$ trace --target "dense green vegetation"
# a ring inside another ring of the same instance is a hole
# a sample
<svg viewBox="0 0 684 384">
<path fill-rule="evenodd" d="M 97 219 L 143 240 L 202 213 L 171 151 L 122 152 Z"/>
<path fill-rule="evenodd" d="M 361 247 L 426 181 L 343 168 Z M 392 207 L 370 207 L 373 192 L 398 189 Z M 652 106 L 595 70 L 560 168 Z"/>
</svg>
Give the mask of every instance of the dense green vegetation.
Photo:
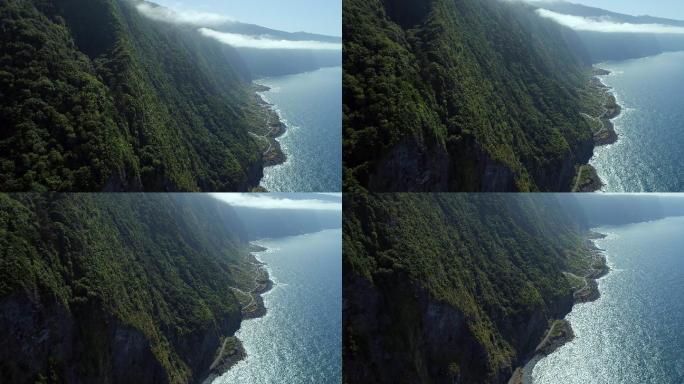
<svg viewBox="0 0 684 384">
<path fill-rule="evenodd" d="M 507 383 L 513 369 L 533 353 L 552 319 L 562 318 L 572 308 L 572 293 L 576 282 L 563 272 L 581 274 L 592 262 L 576 202 L 569 200 L 562 207 L 553 195 L 449 194 L 391 194 L 369 195 L 358 194 L 345 196 L 343 229 L 344 335 L 345 383 Z"/>
<path fill-rule="evenodd" d="M 1 194 L 0 199 L 0 368 L 0 381 L 10 383 L 50 382 L 147 383 L 179 383 L 198 382 L 206 375 L 224 336 L 230 336 L 238 329 L 241 318 L 240 305 L 233 286 L 247 291 L 253 287 L 253 258 L 247 253 L 246 234 L 231 208 L 207 195 L 109 194 Z"/>
<path fill-rule="evenodd" d="M 243 78 L 245 70 L 233 49 L 202 36 L 194 30 L 143 18 L 134 8 L 135 0 L 8 0 L 0 2 L 0 28 L 3 38 L 0 43 L 0 189 L 4 191 L 56 191 L 150 190 L 154 191 L 247 190 L 258 184 L 263 169 L 259 144 L 248 133 L 252 109 L 258 108 Z"/>
<path fill-rule="evenodd" d="M 478 191 L 492 190 L 553 191 L 570 190 L 577 165 L 589 160 L 593 148 L 590 122 L 581 116 L 582 95 L 588 76 L 584 61 L 569 47 L 578 45 L 572 35 L 552 22 L 538 17 L 530 7 L 518 2 L 445 0 L 346 0 L 344 4 L 344 76 L 343 80 L 344 178 L 346 190 L 396 191 L 445 190 Z"/>
</svg>

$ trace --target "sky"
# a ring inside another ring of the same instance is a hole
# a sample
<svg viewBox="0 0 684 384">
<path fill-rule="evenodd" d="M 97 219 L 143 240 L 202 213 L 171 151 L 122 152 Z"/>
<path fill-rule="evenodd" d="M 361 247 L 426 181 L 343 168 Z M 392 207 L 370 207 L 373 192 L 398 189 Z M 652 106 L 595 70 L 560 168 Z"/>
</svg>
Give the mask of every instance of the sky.
<svg viewBox="0 0 684 384">
<path fill-rule="evenodd" d="M 191 10 L 197 12 L 220 14 L 232 19 L 246 23 L 257 24 L 269 28 L 291 32 L 306 32 L 336 36 L 341 36 L 342 20 L 341 0 L 149 0 L 158 4 L 180 10 Z"/>
<path fill-rule="evenodd" d="M 341 194 L 325 193 L 316 194 L 314 193 L 214 193 L 213 196 L 234 206 L 261 209 L 313 210 L 336 211 L 341 211 L 342 207 L 342 199 Z"/>
<path fill-rule="evenodd" d="M 627 14 L 636 16 L 645 15 L 675 19 L 684 20 L 684 0 L 568 0 L 571 2 L 600 8 L 615 12 Z"/>
</svg>

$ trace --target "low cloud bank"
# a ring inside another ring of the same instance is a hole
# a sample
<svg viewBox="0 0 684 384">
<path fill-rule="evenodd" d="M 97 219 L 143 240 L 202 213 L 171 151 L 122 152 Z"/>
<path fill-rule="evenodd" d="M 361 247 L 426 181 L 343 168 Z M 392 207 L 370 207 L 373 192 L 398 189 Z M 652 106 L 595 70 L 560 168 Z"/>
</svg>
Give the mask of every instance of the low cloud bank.
<svg viewBox="0 0 684 384">
<path fill-rule="evenodd" d="M 684 34 L 684 27 L 679 27 L 660 24 L 644 24 L 622 23 L 616 22 L 606 18 L 589 18 L 578 16 L 562 14 L 544 9 L 537 9 L 536 12 L 542 17 L 553 20 L 560 24 L 575 30 L 596 32 L 613 33 L 641 33 L 664 34 Z"/>
<path fill-rule="evenodd" d="M 163 7 L 158 7 L 143 3 L 136 6 L 136 7 L 139 12 L 149 18 L 158 21 L 176 24 L 185 24 L 197 26 L 216 26 L 233 20 L 228 17 L 220 14 L 191 11 L 178 11 Z"/>
<path fill-rule="evenodd" d="M 255 36 L 223 32 L 216 31 L 207 27 L 215 27 L 234 20 L 224 15 L 186 10 L 181 11 L 159 6 L 154 6 L 144 3 L 136 5 L 137 10 L 144 16 L 156 21 L 177 24 L 184 24 L 199 27 L 198 31 L 205 36 L 237 48 L 272 49 L 301 50 L 342 50 L 342 43 L 336 43 L 316 41 L 300 41 L 276 39 L 270 36 Z"/>
<path fill-rule="evenodd" d="M 315 41 L 306 41 L 280 40 L 274 39 L 268 36 L 251 36 L 239 34 L 220 32 L 207 28 L 200 28 L 199 32 L 205 36 L 216 39 L 220 42 L 239 48 L 272 49 L 305 50 L 341 50 L 343 46 L 339 43 L 334 43 Z"/>
<path fill-rule="evenodd" d="M 260 194 L 250 193 L 246 194 L 240 193 L 215 193 L 213 196 L 232 205 L 242 207 L 260 209 L 274 209 L 297 210 L 314 210 L 341 211 L 342 207 L 341 202 L 333 202 L 324 200 L 310 199 L 299 199 L 279 198 L 271 194 Z"/>
</svg>

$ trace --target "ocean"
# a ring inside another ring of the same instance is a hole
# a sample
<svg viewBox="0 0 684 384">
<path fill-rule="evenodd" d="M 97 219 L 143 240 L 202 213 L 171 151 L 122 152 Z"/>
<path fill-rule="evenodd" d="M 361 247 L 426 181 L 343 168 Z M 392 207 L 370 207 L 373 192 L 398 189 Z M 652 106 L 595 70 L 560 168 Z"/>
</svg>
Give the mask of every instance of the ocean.
<svg viewBox="0 0 684 384">
<path fill-rule="evenodd" d="M 624 61 L 603 63 L 597 66 L 612 71 L 611 75 L 601 77 L 603 82 L 614 89 L 619 104 L 623 105 L 623 113 L 614 120 L 619 138 L 616 144 L 596 148 L 594 157 L 590 162 L 596 169 L 601 179 L 606 185 L 602 190 L 613 192 L 684 192 L 684 98 L 684 52 L 674 52 L 651 57 Z"/>
<path fill-rule="evenodd" d="M 586 384 L 611 384 L 634 383 L 667 384 L 684 383 L 684 245 L 684 217 L 679 217 L 622 226 L 600 228 L 596 231 L 608 234 L 607 238 L 596 241 L 597 246 L 606 250 L 607 261 L 611 269 L 610 273 L 599 281 L 600 299 L 594 302 L 576 305 L 567 317 L 575 331 L 575 339 L 538 362 L 533 371 L 533 384 Z"/>
<path fill-rule="evenodd" d="M 268 248 L 267 252 L 258 253 L 257 258 L 266 263 L 275 287 L 263 296 L 267 312 L 265 317 L 243 321 L 241 328 L 236 334 L 242 341 L 247 353 L 247 358 L 239 362 L 225 374 L 215 380 L 212 384 L 232 384 L 239 383 L 258 384 L 277 383 L 300 384 L 340 384 L 342 379 L 341 338 L 342 289 L 341 274 L 341 230 L 337 229 L 297 236 L 255 242 Z"/>
<path fill-rule="evenodd" d="M 278 139 L 288 159 L 285 163 L 265 169 L 261 185 L 269 191 L 276 192 L 341 192 L 342 166 L 342 130 L 341 126 L 342 116 L 341 106 L 342 102 L 342 92 L 341 88 L 342 74 L 341 67 L 333 67 L 300 74 L 261 79 L 254 82 L 271 87 L 270 91 L 260 93 L 265 100 L 273 105 L 287 126 L 287 132 Z"/>
</svg>

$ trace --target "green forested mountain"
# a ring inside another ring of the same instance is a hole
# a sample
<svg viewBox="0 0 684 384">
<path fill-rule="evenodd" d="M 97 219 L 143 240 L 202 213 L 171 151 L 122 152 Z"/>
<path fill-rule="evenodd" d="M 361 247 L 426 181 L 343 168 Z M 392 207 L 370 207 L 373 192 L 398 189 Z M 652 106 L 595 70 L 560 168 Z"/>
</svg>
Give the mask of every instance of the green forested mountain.
<svg viewBox="0 0 684 384">
<path fill-rule="evenodd" d="M 538 17 L 530 7 L 520 2 L 488 0 L 348 0 L 344 2 L 344 49 L 343 110 L 345 186 L 347 190 L 365 189 L 375 191 L 447 191 L 570 190 L 576 167 L 591 158 L 593 146 L 590 125 L 581 117 L 582 105 L 581 89 L 587 85 L 587 70 L 581 56 L 570 48 L 580 45 L 574 36 L 550 21 Z"/>
<path fill-rule="evenodd" d="M 250 291 L 255 279 L 254 258 L 248 254 L 245 231 L 229 206 L 206 195 L 112 194 L 1 194 L 0 200 L 0 383 L 197 383 L 206 376 L 223 337 L 234 335 L 241 321 L 241 304 L 234 288 Z"/>
<path fill-rule="evenodd" d="M 74 190 L 83 191 L 116 190 L 246 190 L 258 184 L 262 174 L 262 150 L 248 131 L 249 127 L 263 125 L 254 111 L 259 108 L 246 85 L 247 72 L 234 50 L 213 40 L 202 37 L 193 29 L 152 21 L 140 15 L 135 8 L 136 0 L 5 0 L 0 3 L 0 28 L 3 38 L 0 42 L 0 189 L 6 191 Z"/>
<path fill-rule="evenodd" d="M 344 383 L 428 383 L 461 384 L 508 383 L 515 368 L 520 367 L 541 350 L 545 354 L 562 344 L 541 342 L 558 336 L 552 331 L 546 339 L 545 333 L 571 310 L 574 301 L 593 300 L 599 296 L 595 279 L 607 272 L 604 258 L 586 238 L 597 238 L 590 228 L 634 223 L 684 215 L 684 199 L 680 196 L 576 194 L 432 194 L 346 194 L 344 202 L 343 229 L 343 291 Z"/>
<path fill-rule="evenodd" d="M 531 356 L 552 319 L 561 319 L 573 306 L 573 282 L 564 272 L 582 273 L 593 266 L 583 227 L 550 195 L 454 194 L 383 194 L 375 195 L 352 194 L 345 196 L 343 230 L 343 290 L 344 383 L 507 383 L 515 367 Z"/>
</svg>

